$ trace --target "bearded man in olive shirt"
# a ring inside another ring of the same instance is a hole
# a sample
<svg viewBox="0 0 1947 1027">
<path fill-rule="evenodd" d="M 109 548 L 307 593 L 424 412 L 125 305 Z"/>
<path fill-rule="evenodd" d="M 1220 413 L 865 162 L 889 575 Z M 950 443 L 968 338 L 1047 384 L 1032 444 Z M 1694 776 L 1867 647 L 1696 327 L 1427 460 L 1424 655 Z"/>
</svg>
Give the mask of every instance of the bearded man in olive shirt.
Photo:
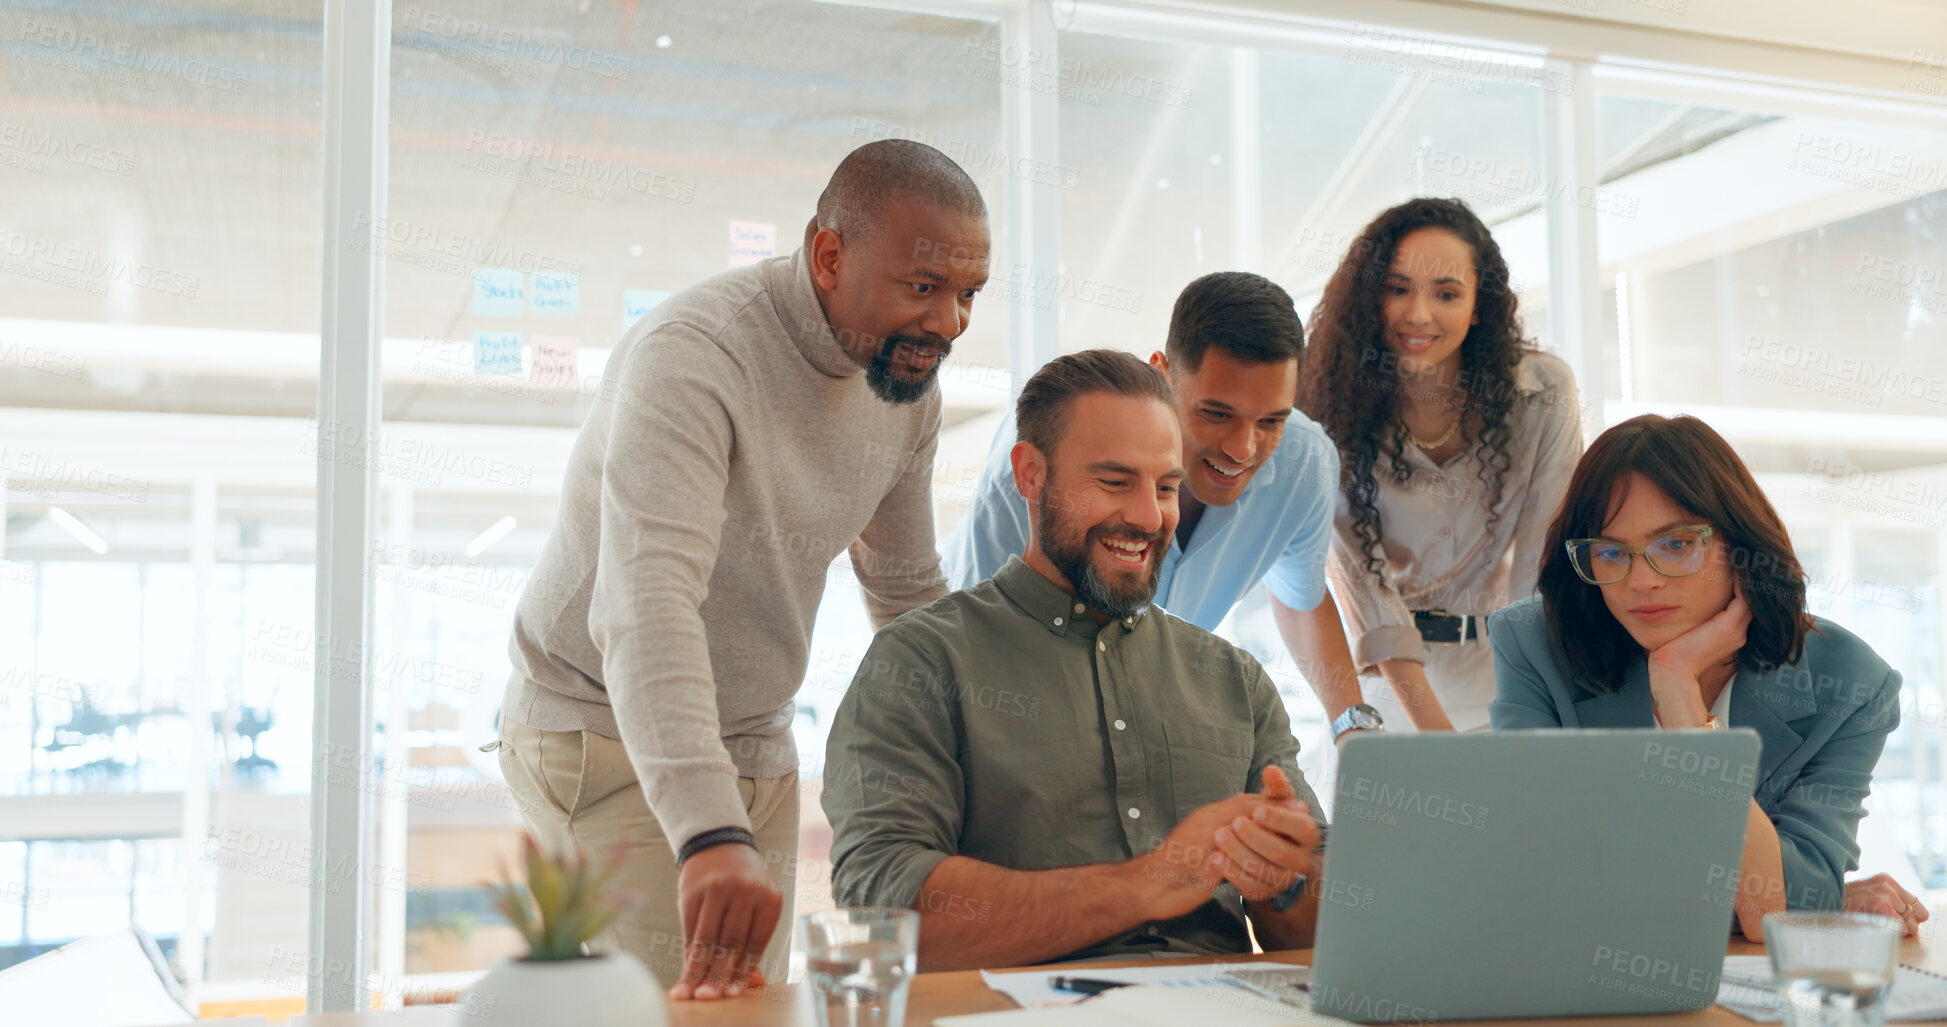
<svg viewBox="0 0 1947 1027">
<path fill-rule="evenodd" d="M 834 899 L 841 905 L 914 906 L 921 914 L 919 965 L 926 970 L 1017 965 L 1110 954 L 1224 954 L 1250 951 L 1249 924 L 1269 948 L 1308 946 L 1315 921 L 1321 824 L 1308 814 L 1317 801 L 1295 765 L 1298 748 L 1276 689 L 1253 658 L 1201 628 L 1148 607 L 1178 516 L 1182 442 L 1168 384 L 1157 371 L 1125 352 L 1095 350 L 1059 357 L 1032 376 L 1016 404 L 1019 441 L 1010 452 L 1018 488 L 1034 514 L 1026 558 L 1012 558 L 993 578 L 908 613 L 879 632 L 835 718 L 828 745 L 823 804 L 832 823 Z"/>
</svg>

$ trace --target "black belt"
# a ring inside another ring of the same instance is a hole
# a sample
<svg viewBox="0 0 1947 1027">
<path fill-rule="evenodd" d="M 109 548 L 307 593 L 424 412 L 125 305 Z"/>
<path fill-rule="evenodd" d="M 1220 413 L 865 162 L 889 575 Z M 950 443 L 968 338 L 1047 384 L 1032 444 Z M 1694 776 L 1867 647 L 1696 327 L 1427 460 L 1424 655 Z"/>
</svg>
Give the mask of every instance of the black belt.
<svg viewBox="0 0 1947 1027">
<path fill-rule="evenodd" d="M 1452 615 L 1439 611 L 1413 611 L 1415 625 L 1424 641 L 1432 643 L 1457 643 L 1485 637 L 1485 618 L 1478 616 Z"/>
</svg>

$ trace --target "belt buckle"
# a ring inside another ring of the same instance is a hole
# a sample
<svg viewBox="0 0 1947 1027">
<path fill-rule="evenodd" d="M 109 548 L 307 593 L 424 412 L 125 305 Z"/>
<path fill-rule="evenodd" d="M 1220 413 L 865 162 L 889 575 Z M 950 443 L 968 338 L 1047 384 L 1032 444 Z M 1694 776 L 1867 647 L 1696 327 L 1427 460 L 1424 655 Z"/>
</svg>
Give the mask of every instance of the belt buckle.
<svg viewBox="0 0 1947 1027">
<path fill-rule="evenodd" d="M 1421 626 L 1422 639 L 1429 642 L 1457 644 L 1466 641 L 1467 616 L 1450 614 L 1443 610 L 1420 611 L 1429 618 L 1430 624 Z M 1433 637 L 1429 637 L 1429 627 L 1433 627 Z"/>
</svg>

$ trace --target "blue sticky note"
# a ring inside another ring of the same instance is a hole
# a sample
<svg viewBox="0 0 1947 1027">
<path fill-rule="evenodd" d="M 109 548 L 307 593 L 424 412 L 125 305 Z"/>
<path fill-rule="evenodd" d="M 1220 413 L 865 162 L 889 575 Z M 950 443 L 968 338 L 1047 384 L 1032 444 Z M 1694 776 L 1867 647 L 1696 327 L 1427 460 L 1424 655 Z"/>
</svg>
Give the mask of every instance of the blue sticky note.
<svg viewBox="0 0 1947 1027">
<path fill-rule="evenodd" d="M 638 320 L 661 302 L 671 296 L 672 292 L 662 290 L 624 289 L 624 331 L 633 326 Z"/>
<path fill-rule="evenodd" d="M 731 267 L 746 266 L 776 255 L 777 231 L 775 223 L 731 221 L 729 225 L 729 263 Z"/>
<path fill-rule="evenodd" d="M 476 331 L 474 335 L 474 372 L 481 375 L 494 374 L 518 374 L 521 369 L 522 350 L 520 333 Z"/>
<path fill-rule="evenodd" d="M 544 271 L 536 270 L 531 274 L 531 312 L 536 315 L 547 316 L 579 316 L 579 277 L 577 273 Z"/>
<path fill-rule="evenodd" d="M 525 313 L 525 295 L 522 273 L 517 269 L 479 267 L 474 271 L 473 313 L 477 316 L 504 317 L 519 317 Z"/>
</svg>

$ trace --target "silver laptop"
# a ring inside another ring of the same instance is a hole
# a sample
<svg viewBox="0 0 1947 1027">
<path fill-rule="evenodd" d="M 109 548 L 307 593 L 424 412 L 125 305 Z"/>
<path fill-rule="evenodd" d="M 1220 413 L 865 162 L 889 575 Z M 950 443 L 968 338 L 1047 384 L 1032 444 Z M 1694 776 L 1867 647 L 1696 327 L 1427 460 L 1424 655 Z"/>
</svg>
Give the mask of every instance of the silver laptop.
<svg viewBox="0 0 1947 1027">
<path fill-rule="evenodd" d="M 1748 805 L 1756 782 L 1760 744 L 1755 731 L 1586 730 L 1354 737 L 1341 753 L 1309 988 L 1313 1010 L 1361 1022 L 1418 1022 L 1479 1018 L 1661 1013 L 1698 1010 L 1713 1003 L 1729 934 Z"/>
</svg>

